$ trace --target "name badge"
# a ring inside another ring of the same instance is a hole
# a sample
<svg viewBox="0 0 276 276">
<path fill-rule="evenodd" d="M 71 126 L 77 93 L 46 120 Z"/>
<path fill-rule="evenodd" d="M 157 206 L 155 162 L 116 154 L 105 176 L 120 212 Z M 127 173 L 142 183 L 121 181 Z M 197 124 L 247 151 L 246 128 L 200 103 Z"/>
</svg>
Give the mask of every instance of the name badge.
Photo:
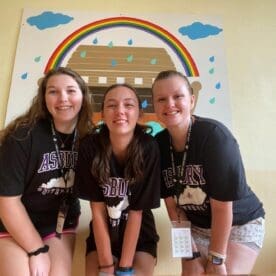
<svg viewBox="0 0 276 276">
<path fill-rule="evenodd" d="M 61 234 L 62 234 L 65 221 L 69 207 L 65 199 L 63 199 L 58 213 L 56 228 L 56 236 L 57 238 L 61 238 Z"/>
<path fill-rule="evenodd" d="M 178 258 L 176 257 L 185 258 L 190 258 L 193 256 L 192 249 L 191 227 L 191 223 L 188 221 L 182 221 L 178 222 L 176 221 L 172 221 L 171 231 L 172 247 L 172 256 Z"/>
</svg>

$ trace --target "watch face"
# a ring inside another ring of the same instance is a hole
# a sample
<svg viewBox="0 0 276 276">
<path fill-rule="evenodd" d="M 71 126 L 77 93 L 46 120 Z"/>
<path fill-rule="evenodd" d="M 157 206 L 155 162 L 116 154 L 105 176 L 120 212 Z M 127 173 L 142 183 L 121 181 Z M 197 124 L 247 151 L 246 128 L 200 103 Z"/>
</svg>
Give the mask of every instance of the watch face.
<svg viewBox="0 0 276 276">
<path fill-rule="evenodd" d="M 212 263 L 216 265 L 221 265 L 223 263 L 223 259 L 215 256 L 212 256 Z"/>
</svg>

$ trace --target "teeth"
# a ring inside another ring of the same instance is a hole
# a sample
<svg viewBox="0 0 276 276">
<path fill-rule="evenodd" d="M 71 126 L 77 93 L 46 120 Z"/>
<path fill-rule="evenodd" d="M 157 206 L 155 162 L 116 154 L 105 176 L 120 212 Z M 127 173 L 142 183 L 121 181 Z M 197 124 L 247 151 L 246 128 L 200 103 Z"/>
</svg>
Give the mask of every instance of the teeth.
<svg viewBox="0 0 276 276">
<path fill-rule="evenodd" d="M 178 113 L 178 111 L 171 111 L 173 112 L 168 112 L 165 114 L 170 115 L 174 115 Z"/>
<path fill-rule="evenodd" d="M 67 107 L 59 107 L 56 109 L 62 110 L 66 110 L 70 108 L 71 107 L 65 106 Z"/>
<path fill-rule="evenodd" d="M 127 120 L 120 119 L 118 120 L 117 120 L 112 121 L 116 124 L 122 124 L 126 123 Z"/>
</svg>

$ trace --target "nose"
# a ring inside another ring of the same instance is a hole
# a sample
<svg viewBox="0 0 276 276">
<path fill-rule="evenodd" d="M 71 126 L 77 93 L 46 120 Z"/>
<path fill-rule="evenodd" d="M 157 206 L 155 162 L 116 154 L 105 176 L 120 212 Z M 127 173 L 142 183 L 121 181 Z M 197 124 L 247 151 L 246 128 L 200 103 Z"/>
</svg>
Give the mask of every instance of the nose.
<svg viewBox="0 0 276 276">
<path fill-rule="evenodd" d="M 66 91 L 65 90 L 61 90 L 59 94 L 59 100 L 63 102 L 64 102 L 68 100 L 68 95 Z"/>
<path fill-rule="evenodd" d="M 116 109 L 116 113 L 120 114 L 124 113 L 125 109 L 123 104 L 118 104 Z"/>
<path fill-rule="evenodd" d="M 175 104 L 175 102 L 173 98 L 172 97 L 168 97 L 165 102 L 165 105 L 168 107 L 174 106 Z"/>
</svg>

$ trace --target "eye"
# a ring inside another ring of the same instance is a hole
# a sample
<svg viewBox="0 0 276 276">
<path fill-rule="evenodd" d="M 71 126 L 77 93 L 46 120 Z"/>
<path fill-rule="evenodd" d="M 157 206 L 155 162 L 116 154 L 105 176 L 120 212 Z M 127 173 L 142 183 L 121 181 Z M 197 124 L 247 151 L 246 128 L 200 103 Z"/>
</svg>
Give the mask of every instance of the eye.
<svg viewBox="0 0 276 276">
<path fill-rule="evenodd" d="M 184 97 L 184 95 L 182 94 L 177 94 L 173 97 L 176 99 L 180 99 Z"/>
<path fill-rule="evenodd" d="M 67 92 L 67 93 L 72 94 L 76 92 L 76 89 L 70 88 L 72 89 L 68 89 Z"/>
<path fill-rule="evenodd" d="M 116 104 L 110 103 L 111 104 L 107 104 L 106 107 L 107 108 L 116 108 Z"/>
<path fill-rule="evenodd" d="M 130 108 L 135 107 L 135 104 L 131 103 L 126 103 L 125 106 L 126 108 Z"/>
<path fill-rule="evenodd" d="M 55 94 L 57 91 L 53 89 L 50 89 L 45 92 L 48 94 Z"/>
<path fill-rule="evenodd" d="M 166 99 L 162 97 L 163 98 L 158 98 L 157 101 L 158 102 L 160 103 L 165 102 Z"/>
</svg>

